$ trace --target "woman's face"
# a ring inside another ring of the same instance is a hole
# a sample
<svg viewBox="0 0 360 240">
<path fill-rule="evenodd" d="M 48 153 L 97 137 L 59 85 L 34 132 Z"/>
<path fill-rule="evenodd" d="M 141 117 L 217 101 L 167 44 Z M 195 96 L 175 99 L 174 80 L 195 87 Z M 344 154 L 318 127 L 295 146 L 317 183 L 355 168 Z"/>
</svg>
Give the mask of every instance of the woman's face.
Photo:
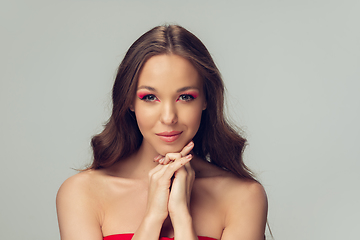
<svg viewBox="0 0 360 240">
<path fill-rule="evenodd" d="M 202 81 L 197 71 L 189 61 L 177 55 L 169 54 L 152 56 L 144 65 L 138 79 L 137 90 L 132 109 L 135 113 L 138 125 L 143 137 L 143 147 L 150 150 L 154 150 L 159 154 L 164 155 L 169 152 L 178 152 L 195 136 L 200 124 L 202 112 L 206 107 L 206 103 L 204 95 Z"/>
</svg>

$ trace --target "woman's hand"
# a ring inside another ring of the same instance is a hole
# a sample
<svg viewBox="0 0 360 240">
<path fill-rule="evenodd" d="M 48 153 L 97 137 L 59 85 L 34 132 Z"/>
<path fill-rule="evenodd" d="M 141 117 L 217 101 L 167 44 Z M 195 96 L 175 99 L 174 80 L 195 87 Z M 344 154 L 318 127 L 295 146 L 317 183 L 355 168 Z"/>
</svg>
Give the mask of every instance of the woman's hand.
<svg viewBox="0 0 360 240">
<path fill-rule="evenodd" d="M 190 214 L 189 208 L 190 206 L 190 200 L 192 188 L 195 177 L 195 173 L 188 161 L 187 163 L 175 172 L 173 181 L 170 193 L 168 208 L 169 210 L 169 214 L 172 220 L 180 214 Z"/>
<path fill-rule="evenodd" d="M 185 157 L 188 161 L 183 161 L 185 155 L 188 154 L 194 145 L 192 141 L 179 153 L 169 153 L 165 155 L 167 156 L 156 158 L 161 164 L 165 164 L 171 168 L 172 166 L 176 166 L 177 170 L 174 172 L 173 179 L 169 196 L 168 206 L 168 210 L 171 221 L 174 231 L 174 235 L 175 239 L 197 239 L 197 236 L 194 230 L 192 223 L 192 218 L 190 214 L 190 200 L 192 188 L 195 177 L 195 173 L 191 166 L 189 161 L 192 157 L 190 154 Z"/>
<path fill-rule="evenodd" d="M 175 171 L 173 176 L 173 180 L 169 197 L 168 208 L 169 214 L 173 222 L 177 218 L 184 219 L 184 217 L 190 216 L 189 209 L 191 192 L 193 183 L 195 178 L 195 173 L 191 166 L 189 162 L 183 164 L 179 169 Z M 160 156 L 155 159 L 160 162 L 159 163 L 167 165 L 171 165 L 175 163 L 184 156 L 190 152 L 194 145 L 192 141 L 179 153 L 167 153 L 164 157 Z M 190 159 L 192 156 L 190 154 L 186 156 Z"/>
<path fill-rule="evenodd" d="M 169 153 L 164 156 L 157 156 L 154 160 L 161 163 L 149 172 L 149 190 L 148 195 L 147 216 L 151 216 L 154 217 L 160 221 L 164 221 L 172 209 L 173 204 L 169 204 L 170 201 L 175 203 L 182 202 L 186 207 L 190 198 L 187 200 L 186 187 L 185 187 L 187 171 L 186 169 L 190 166 L 189 162 L 192 158 L 192 154 L 189 154 L 194 145 L 191 141 L 187 146 L 184 147 L 180 153 Z M 174 190 L 174 194 L 170 193 L 170 186 L 172 193 Z M 172 183 L 173 176 L 175 181 Z M 188 196 L 190 196 L 189 192 Z"/>
</svg>

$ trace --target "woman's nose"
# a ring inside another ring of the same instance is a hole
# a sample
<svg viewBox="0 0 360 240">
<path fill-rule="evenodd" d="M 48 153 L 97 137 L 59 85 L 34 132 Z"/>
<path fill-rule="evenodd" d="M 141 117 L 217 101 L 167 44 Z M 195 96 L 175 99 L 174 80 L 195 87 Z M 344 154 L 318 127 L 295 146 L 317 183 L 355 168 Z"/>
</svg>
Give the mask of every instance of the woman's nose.
<svg viewBox="0 0 360 240">
<path fill-rule="evenodd" d="M 165 124 L 169 125 L 177 123 L 178 120 L 177 115 L 177 111 L 175 105 L 171 103 L 168 103 L 164 104 L 162 109 L 161 116 L 161 121 L 164 125 Z"/>
</svg>

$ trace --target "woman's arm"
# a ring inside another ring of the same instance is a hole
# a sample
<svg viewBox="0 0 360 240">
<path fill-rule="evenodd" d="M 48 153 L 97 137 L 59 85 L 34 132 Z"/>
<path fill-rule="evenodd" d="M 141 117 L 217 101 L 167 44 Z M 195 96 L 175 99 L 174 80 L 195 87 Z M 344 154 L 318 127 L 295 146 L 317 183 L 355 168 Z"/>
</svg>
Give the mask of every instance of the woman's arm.
<svg viewBox="0 0 360 240">
<path fill-rule="evenodd" d="M 240 239 L 245 240 L 264 240 L 264 236 L 266 224 L 268 207 L 266 194 L 261 184 L 254 182 L 246 182 L 241 183 L 234 181 L 238 183 L 231 184 L 228 189 L 229 193 L 227 194 L 225 200 L 227 207 L 226 213 L 225 226 L 221 240 L 236 240 Z"/>
</svg>

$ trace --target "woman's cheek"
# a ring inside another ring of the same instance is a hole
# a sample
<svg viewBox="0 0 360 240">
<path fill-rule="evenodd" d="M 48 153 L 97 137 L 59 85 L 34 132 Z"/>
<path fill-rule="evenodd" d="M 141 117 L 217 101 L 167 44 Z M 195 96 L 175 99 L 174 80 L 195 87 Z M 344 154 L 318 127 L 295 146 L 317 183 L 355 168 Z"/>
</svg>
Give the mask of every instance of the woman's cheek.
<svg viewBox="0 0 360 240">
<path fill-rule="evenodd" d="M 186 114 L 187 115 L 186 120 L 187 118 L 187 122 L 188 128 L 191 132 L 192 137 L 194 137 L 198 130 L 200 125 L 202 113 L 202 110 L 199 111 L 199 109 L 193 109 L 193 110 Z"/>
<path fill-rule="evenodd" d="M 139 128 L 143 135 L 146 134 L 146 131 L 151 129 L 154 119 L 154 114 L 151 110 L 142 108 L 136 108 L 135 111 L 136 118 L 138 125 Z"/>
</svg>

